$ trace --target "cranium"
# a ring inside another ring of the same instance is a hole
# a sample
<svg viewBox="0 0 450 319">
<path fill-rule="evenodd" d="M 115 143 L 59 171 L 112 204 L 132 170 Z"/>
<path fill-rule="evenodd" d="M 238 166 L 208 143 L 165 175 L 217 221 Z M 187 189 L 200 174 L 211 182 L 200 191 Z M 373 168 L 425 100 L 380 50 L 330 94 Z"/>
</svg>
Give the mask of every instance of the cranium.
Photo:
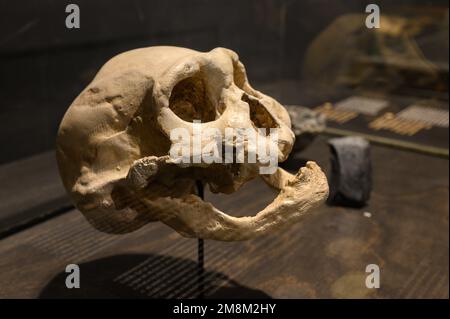
<svg viewBox="0 0 450 319">
<path fill-rule="evenodd" d="M 244 67 L 235 52 L 220 47 L 205 53 L 178 47 L 150 47 L 126 52 L 113 58 L 105 64 L 85 90 L 75 99 L 62 120 L 57 136 L 57 158 L 62 179 L 76 206 L 93 226 L 102 231 L 113 233 L 131 232 L 149 222 L 161 221 L 185 236 L 230 241 L 248 239 L 297 222 L 310 210 L 324 201 L 329 193 L 326 177 L 314 162 L 309 162 L 294 175 L 277 168 L 275 173 L 262 176 L 268 184 L 280 190 L 274 201 L 254 216 L 238 218 L 225 214 L 195 195 L 195 181 L 208 185 L 213 192 L 232 193 L 245 182 L 257 176 L 263 163 L 257 159 L 255 163 L 209 163 L 183 164 L 173 160 L 169 153 L 171 147 L 170 130 L 182 127 L 192 132 L 195 120 L 201 120 L 201 128 L 214 128 L 222 132 L 227 128 L 277 128 L 278 138 L 276 145 L 279 161 L 285 160 L 292 149 L 294 138 L 288 113 L 278 102 L 254 89 L 249 85 Z M 250 152 L 245 141 L 231 140 L 222 143 L 243 143 L 245 153 Z M 275 143 L 267 137 L 266 144 Z"/>
</svg>

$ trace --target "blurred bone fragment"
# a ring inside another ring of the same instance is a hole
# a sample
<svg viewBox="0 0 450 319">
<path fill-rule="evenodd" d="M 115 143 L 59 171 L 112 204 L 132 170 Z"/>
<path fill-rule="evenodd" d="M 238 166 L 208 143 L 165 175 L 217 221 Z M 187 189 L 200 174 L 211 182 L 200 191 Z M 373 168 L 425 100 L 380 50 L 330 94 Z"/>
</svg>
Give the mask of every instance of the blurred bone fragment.
<svg viewBox="0 0 450 319">
<path fill-rule="evenodd" d="M 326 118 L 324 114 L 315 111 L 306 107 L 295 105 L 285 105 L 291 119 L 292 125 L 292 129 L 296 137 L 294 146 L 294 150 L 299 151 L 304 149 L 313 142 L 316 136 L 325 130 L 326 126 Z"/>
</svg>

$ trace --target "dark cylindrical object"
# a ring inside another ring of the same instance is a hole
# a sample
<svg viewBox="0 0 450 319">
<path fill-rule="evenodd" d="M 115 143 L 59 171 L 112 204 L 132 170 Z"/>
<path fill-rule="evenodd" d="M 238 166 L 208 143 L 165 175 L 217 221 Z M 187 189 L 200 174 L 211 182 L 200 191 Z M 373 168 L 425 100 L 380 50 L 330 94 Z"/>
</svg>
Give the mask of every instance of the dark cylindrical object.
<svg viewBox="0 0 450 319">
<path fill-rule="evenodd" d="M 372 187 L 372 174 L 371 169 L 370 146 L 368 141 L 360 137 L 350 136 L 351 137 L 335 138 L 328 140 L 331 152 L 331 175 L 329 179 L 330 193 L 328 200 L 328 204 L 358 207 L 364 206 L 369 199 Z"/>
</svg>

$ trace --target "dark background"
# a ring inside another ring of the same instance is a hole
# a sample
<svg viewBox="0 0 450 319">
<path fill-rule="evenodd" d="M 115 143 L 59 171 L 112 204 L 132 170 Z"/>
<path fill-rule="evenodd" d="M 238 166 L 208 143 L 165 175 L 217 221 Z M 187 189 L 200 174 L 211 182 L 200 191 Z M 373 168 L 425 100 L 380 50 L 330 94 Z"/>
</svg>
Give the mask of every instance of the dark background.
<svg viewBox="0 0 450 319">
<path fill-rule="evenodd" d="M 218 46 L 226 47 L 236 51 L 246 66 L 250 81 L 255 84 L 286 79 L 299 79 L 305 50 L 316 35 L 338 16 L 350 12 L 364 13 L 365 6 L 374 1 L 336 0 L 281 0 L 234 0 L 220 1 L 192 0 L 153 1 L 143 0 L 89 0 L 67 1 L 45 0 L 8 1 L 2 0 L 0 6 L 0 140 L 2 147 L 0 163 L 11 161 L 53 148 L 55 135 L 60 121 L 65 111 L 76 96 L 89 82 L 101 66 L 110 58 L 118 53 L 135 48 L 156 45 L 175 45 L 206 51 Z M 71 2 L 80 6 L 81 29 L 66 29 L 65 24 L 65 8 Z M 444 1 L 377 1 L 383 13 L 395 2 L 397 8 L 416 3 L 425 6 L 448 3 Z"/>
</svg>

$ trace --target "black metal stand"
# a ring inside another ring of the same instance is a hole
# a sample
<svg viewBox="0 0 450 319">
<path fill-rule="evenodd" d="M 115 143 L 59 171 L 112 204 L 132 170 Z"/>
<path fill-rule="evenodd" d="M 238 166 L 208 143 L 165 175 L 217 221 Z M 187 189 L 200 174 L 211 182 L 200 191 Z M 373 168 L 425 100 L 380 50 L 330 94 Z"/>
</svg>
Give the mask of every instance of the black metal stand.
<svg viewBox="0 0 450 319">
<path fill-rule="evenodd" d="M 198 298 L 203 298 L 204 296 L 204 240 L 199 238 L 198 241 Z M 203 185 L 201 181 L 196 181 L 197 192 L 198 196 L 202 199 L 204 199 L 204 189 Z"/>
</svg>

